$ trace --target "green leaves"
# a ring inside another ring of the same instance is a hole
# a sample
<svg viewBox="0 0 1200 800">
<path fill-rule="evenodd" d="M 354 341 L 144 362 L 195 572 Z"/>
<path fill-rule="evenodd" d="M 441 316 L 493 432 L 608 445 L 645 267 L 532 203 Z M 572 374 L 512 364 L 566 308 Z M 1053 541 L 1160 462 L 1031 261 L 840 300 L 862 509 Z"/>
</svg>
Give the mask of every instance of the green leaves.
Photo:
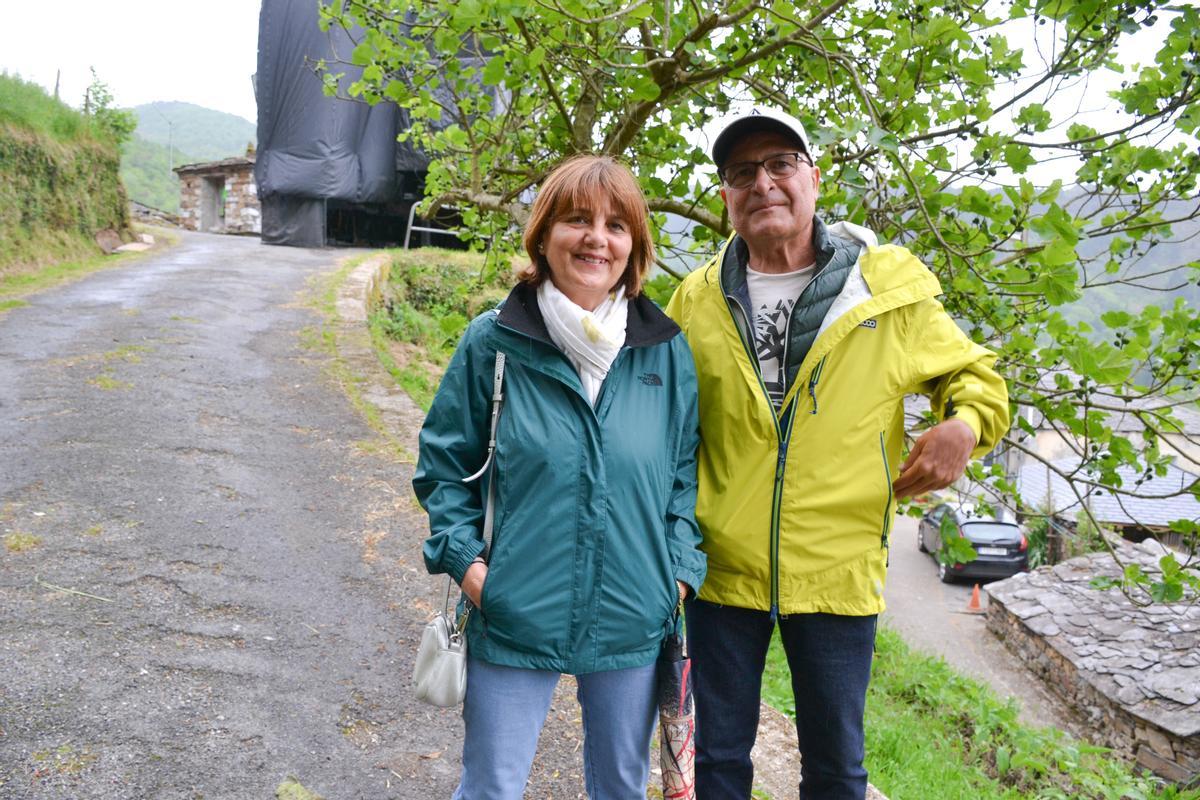
<svg viewBox="0 0 1200 800">
<path fill-rule="evenodd" d="M 706 152 L 716 116 L 754 102 L 786 107 L 804 121 L 816 146 L 822 175 L 817 211 L 828 221 L 845 219 L 874 227 L 883 241 L 903 244 L 931 267 L 945 289 L 944 304 L 973 338 L 995 351 L 1019 410 L 1036 409 L 1070 437 L 1092 473 L 1112 481 L 1118 467 L 1158 462 L 1158 420 L 1117 436 L 1103 407 L 1122 408 L 1129 397 L 1149 404 L 1171 402 L 1200 382 L 1200 295 L 1191 287 L 1200 275 L 1195 245 L 1179 246 L 1196 218 L 1200 154 L 1178 134 L 1200 129 L 1200 11 L 1191 4 L 1103 4 L 1095 0 L 931 5 L 925 0 L 827 6 L 829 16 L 810 30 L 803 26 L 816 9 L 789 3 L 576 0 L 536 4 L 512 0 L 358 0 L 324 6 L 322 22 L 366 31 L 350 59 L 363 70 L 351 93 L 403 104 L 415 125 L 401 135 L 433 158 L 425 185 L 428 198 L 461 208 L 478 245 L 498 254 L 516 251 L 528 199 L 548 171 L 570 153 L 604 150 L 630 163 L 655 212 L 669 212 L 674 233 L 658 233 L 660 254 L 674 246 L 698 264 L 727 237 L 731 229 Z M 1113 96 L 1127 113 L 1077 115 L 1079 100 L 1064 89 L 1089 85 L 1088 107 L 1103 104 L 1093 78 L 1123 68 L 1116 55 L 1131 53 L 1127 31 L 1142 31 L 1152 13 L 1170 19 L 1169 33 L 1156 43 L 1142 33 L 1136 43 L 1140 64 Z M 1017 30 L 1045 19 L 1037 53 L 1022 54 Z M 342 75 L 329 65 L 322 71 L 327 93 L 346 92 Z M 1009 438 L 1038 437 L 1037 426 L 1022 417 Z M 651 284 L 658 298 L 669 295 L 670 278 Z"/>
<path fill-rule="evenodd" d="M 1073 370 L 1080 375 L 1090 379 L 1097 384 L 1119 384 L 1129 377 L 1133 364 L 1131 360 L 1123 353 L 1106 342 L 1086 342 L 1065 350 L 1065 354 Z"/>
<path fill-rule="evenodd" d="M 938 562 L 948 565 L 971 563 L 979 557 L 968 539 L 959 535 L 958 527 L 951 515 L 947 514 L 942 518 L 939 529 L 942 544 L 936 553 Z"/>
</svg>

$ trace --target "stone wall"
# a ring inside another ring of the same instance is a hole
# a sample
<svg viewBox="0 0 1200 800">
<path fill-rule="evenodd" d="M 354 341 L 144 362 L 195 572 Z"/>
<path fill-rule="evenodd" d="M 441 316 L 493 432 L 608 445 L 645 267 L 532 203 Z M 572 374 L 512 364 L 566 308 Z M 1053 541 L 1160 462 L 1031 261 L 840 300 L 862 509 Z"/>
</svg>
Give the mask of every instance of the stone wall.
<svg viewBox="0 0 1200 800">
<path fill-rule="evenodd" d="M 251 233 L 256 234 L 261 232 L 261 213 L 253 171 L 253 164 L 230 173 L 226 179 L 225 227 L 227 233 Z"/>
<path fill-rule="evenodd" d="M 1118 756 L 1146 768 L 1168 780 L 1182 784 L 1200 780 L 1200 609 L 1186 603 L 1138 608 L 1116 590 L 1099 592 L 1088 585 L 1092 576 L 1118 573 L 1113 559 L 1106 553 L 1086 556 L 989 585 L 987 626 L 1080 716 L 1093 742 L 1112 748 Z M 1158 544 L 1149 542 L 1136 546 L 1118 545 L 1123 562 L 1139 562 L 1146 571 L 1157 570 Z"/>
<path fill-rule="evenodd" d="M 185 228 L 198 231 L 206 227 L 202 224 L 206 185 L 217 181 L 224 181 L 224 204 L 214 223 L 207 226 L 209 232 L 240 234 L 261 234 L 261 210 L 254 178 L 254 162 L 239 159 L 240 163 L 215 162 L 211 164 L 177 169 L 180 179 L 180 207 L 179 216 Z"/>
</svg>

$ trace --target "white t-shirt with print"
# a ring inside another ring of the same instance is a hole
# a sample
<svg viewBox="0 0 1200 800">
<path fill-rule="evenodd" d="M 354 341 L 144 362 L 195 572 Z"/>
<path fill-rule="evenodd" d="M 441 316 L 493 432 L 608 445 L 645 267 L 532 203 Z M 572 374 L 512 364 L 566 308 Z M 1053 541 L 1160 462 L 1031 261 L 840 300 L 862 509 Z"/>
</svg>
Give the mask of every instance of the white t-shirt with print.
<svg viewBox="0 0 1200 800">
<path fill-rule="evenodd" d="M 787 388 L 783 353 L 788 321 L 794 305 L 815 274 L 815 263 L 805 268 L 781 274 L 763 273 L 747 267 L 747 287 L 750 295 L 755 348 L 763 381 L 776 410 L 781 406 Z"/>
</svg>

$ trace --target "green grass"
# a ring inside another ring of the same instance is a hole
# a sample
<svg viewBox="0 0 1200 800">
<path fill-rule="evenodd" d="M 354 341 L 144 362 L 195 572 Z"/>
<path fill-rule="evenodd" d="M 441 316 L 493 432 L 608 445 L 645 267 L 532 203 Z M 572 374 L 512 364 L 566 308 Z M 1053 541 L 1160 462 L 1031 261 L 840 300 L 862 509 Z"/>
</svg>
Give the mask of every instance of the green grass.
<svg viewBox="0 0 1200 800">
<path fill-rule="evenodd" d="M 890 798 L 932 800 L 1022 800 L 1026 798 L 1069 800 L 1199 800 L 1200 790 L 1180 790 L 1148 775 L 1141 775 L 1100 748 L 1079 742 L 1054 729 L 1034 729 L 1020 724 L 1015 704 L 1001 700 L 987 687 L 957 673 L 942 660 L 913 652 L 894 631 L 880 629 L 866 711 L 866 763 L 872 783 Z M 769 651 L 762 696 L 767 703 L 791 716 L 794 706 L 785 657 L 777 634 Z"/>
<path fill-rule="evenodd" d="M 91 124 L 86 116 L 47 94 L 41 86 L 3 72 L 0 76 L 0 122 L 10 122 L 45 134 L 61 142 L 71 142 L 93 138 Z"/>
</svg>

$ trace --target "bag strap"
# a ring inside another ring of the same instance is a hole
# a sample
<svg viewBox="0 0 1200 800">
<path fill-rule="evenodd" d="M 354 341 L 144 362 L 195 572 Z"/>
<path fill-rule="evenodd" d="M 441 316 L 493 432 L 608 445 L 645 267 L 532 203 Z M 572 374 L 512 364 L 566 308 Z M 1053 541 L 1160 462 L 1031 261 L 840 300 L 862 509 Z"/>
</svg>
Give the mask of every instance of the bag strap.
<svg viewBox="0 0 1200 800">
<path fill-rule="evenodd" d="M 491 469 L 488 481 L 488 487 L 482 532 L 484 548 L 481 554 L 486 561 L 489 557 L 493 538 L 495 485 L 494 474 L 494 458 L 498 425 L 503 403 L 502 385 L 506 359 L 505 353 L 497 350 L 495 362 L 493 386 L 492 407 L 487 457 L 483 465 L 476 473 L 463 479 L 462 483 L 469 483 L 478 479 Z M 448 609 L 453 580 L 449 579 L 447 588 L 446 609 Z M 460 628 L 465 625 L 465 616 L 459 623 Z M 468 599 L 468 614 L 470 604 Z"/>
</svg>

